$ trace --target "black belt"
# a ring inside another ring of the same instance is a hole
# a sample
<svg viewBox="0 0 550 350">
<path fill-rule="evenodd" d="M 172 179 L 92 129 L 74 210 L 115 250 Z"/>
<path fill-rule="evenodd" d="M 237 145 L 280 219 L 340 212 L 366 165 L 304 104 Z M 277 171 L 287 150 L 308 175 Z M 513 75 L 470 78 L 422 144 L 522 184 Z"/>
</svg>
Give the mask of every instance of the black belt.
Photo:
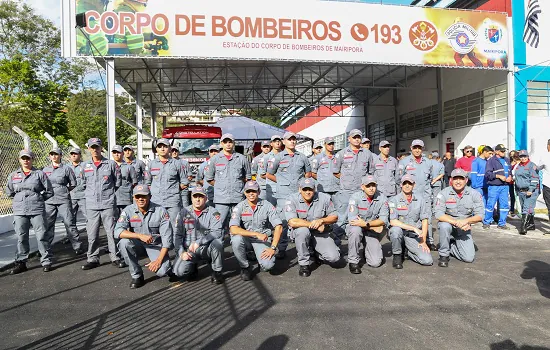
<svg viewBox="0 0 550 350">
<path fill-rule="evenodd" d="M 518 189 L 518 191 L 523 192 L 529 192 L 529 188 L 522 188 Z"/>
</svg>

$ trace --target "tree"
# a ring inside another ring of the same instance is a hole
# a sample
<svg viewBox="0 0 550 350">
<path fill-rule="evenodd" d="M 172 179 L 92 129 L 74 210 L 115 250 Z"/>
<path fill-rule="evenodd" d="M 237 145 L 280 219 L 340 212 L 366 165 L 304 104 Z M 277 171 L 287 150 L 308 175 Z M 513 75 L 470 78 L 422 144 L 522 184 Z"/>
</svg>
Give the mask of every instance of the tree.
<svg viewBox="0 0 550 350">
<path fill-rule="evenodd" d="M 72 95 L 67 102 L 67 111 L 68 133 L 74 141 L 82 147 L 87 142 L 89 138 L 96 137 L 106 140 L 107 136 L 106 105 L 106 92 L 103 90 L 85 89 Z M 135 139 L 136 131 L 131 127 L 118 120 L 117 119 L 116 124 L 117 143 L 121 145 L 130 144 L 135 144 Z M 127 119 L 135 122 L 135 104 L 127 104 L 127 100 L 124 96 L 116 95 L 116 110 Z"/>
<path fill-rule="evenodd" d="M 240 111 L 240 115 L 245 116 L 263 123 L 276 127 L 280 127 L 280 123 L 281 119 L 280 114 L 280 109 L 276 108 L 257 108 L 255 109 L 245 109 Z"/>
</svg>

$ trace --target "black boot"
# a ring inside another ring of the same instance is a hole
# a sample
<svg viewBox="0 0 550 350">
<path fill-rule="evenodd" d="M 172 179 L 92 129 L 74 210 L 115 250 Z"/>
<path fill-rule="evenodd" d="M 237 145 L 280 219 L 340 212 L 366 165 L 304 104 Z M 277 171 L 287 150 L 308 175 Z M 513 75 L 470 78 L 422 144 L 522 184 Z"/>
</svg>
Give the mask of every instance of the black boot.
<svg viewBox="0 0 550 350">
<path fill-rule="evenodd" d="M 224 283 L 224 279 L 221 271 L 213 271 L 211 277 L 211 283 L 216 284 L 220 284 Z"/>
<path fill-rule="evenodd" d="M 529 231 L 535 230 L 535 227 L 534 214 L 527 214 L 527 217 L 526 230 Z"/>
<path fill-rule="evenodd" d="M 527 214 L 522 214 L 521 218 L 521 222 L 519 230 L 519 234 L 521 235 L 525 235 L 527 231 L 526 228 L 527 218 Z"/>
<path fill-rule="evenodd" d="M 134 279 L 133 278 L 130 285 L 130 289 L 137 289 L 143 286 L 144 284 L 144 277 L 142 276 L 139 277 Z"/>
<path fill-rule="evenodd" d="M 28 270 L 25 262 L 15 262 L 15 264 L 14 268 L 10 271 L 10 275 L 13 275 L 22 273 Z"/>
<path fill-rule="evenodd" d="M 403 259 L 401 254 L 394 254 L 393 257 L 393 262 L 392 266 L 396 269 L 403 269 Z"/>
<path fill-rule="evenodd" d="M 349 263 L 349 269 L 352 274 L 361 274 L 361 272 L 362 272 L 360 267 L 359 264 Z"/>
<path fill-rule="evenodd" d="M 246 267 L 248 268 L 241 268 L 241 272 L 240 276 L 243 281 L 248 281 L 252 280 L 253 277 L 252 274 L 250 267 Z"/>
<path fill-rule="evenodd" d="M 299 276 L 304 277 L 309 277 L 311 274 L 311 270 L 309 266 L 310 265 L 300 265 L 299 270 Z"/>
</svg>

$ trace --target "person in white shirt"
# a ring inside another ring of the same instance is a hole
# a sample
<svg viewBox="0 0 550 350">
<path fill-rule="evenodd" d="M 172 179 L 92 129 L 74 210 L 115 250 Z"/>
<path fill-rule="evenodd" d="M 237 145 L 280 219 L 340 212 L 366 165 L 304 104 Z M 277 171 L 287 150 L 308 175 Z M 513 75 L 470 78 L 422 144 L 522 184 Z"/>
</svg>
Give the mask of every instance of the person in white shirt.
<svg viewBox="0 0 550 350">
<path fill-rule="evenodd" d="M 539 159 L 536 163 L 539 169 L 542 173 L 542 187 L 543 197 L 548 210 L 549 216 L 549 222 L 550 220 L 550 138 L 547 143 L 547 152 L 541 155 Z M 550 232 L 546 233 L 550 235 Z"/>
</svg>

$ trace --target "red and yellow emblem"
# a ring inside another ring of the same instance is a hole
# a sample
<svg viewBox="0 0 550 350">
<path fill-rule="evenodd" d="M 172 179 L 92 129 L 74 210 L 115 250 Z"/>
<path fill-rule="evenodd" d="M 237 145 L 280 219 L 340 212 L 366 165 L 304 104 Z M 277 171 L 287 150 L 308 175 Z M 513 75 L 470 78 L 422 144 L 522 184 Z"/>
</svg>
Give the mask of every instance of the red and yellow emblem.
<svg viewBox="0 0 550 350">
<path fill-rule="evenodd" d="M 431 51 L 437 47 L 438 41 L 438 33 L 436 27 L 429 21 L 424 20 L 415 22 L 411 27 L 409 31 L 409 38 L 412 45 L 417 49 L 421 51 L 427 52 Z"/>
</svg>

